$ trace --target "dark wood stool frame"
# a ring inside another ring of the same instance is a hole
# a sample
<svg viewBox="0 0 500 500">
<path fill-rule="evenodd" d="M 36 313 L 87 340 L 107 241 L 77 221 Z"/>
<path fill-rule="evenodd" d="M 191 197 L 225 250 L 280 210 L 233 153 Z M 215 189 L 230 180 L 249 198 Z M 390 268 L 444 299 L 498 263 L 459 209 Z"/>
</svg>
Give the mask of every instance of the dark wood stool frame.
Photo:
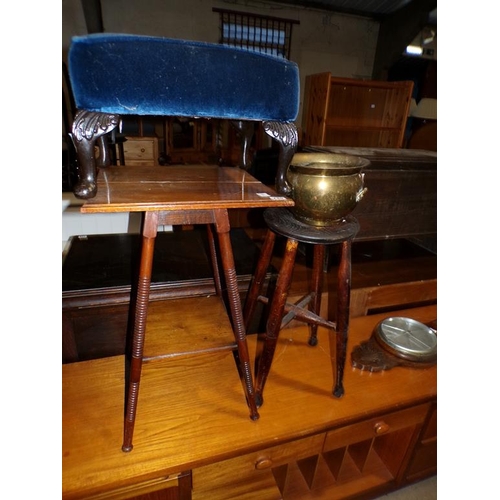
<svg viewBox="0 0 500 500">
<path fill-rule="evenodd" d="M 330 352 L 335 380 L 333 395 L 339 399 L 344 393 L 343 380 L 348 335 L 351 276 L 351 250 L 352 240 L 359 230 L 359 224 L 353 216 L 348 216 L 337 225 L 328 227 L 317 227 L 302 223 L 286 208 L 269 208 L 264 211 L 264 218 L 268 226 L 266 235 L 253 279 L 250 285 L 244 309 L 245 325 L 248 325 L 254 313 L 257 302 L 270 303 L 266 328 L 264 346 L 258 362 L 255 387 L 256 400 L 259 408 L 263 403 L 263 390 L 269 374 L 280 330 L 293 319 L 307 323 L 311 326 L 309 344 L 313 346 L 317 345 L 317 327 L 322 326 L 329 329 Z M 337 316 L 335 323 L 319 317 L 325 262 L 326 246 L 340 243 L 340 260 L 338 272 Z M 294 304 L 286 303 L 292 279 L 292 275 L 299 242 L 313 245 L 313 270 L 309 293 Z M 266 273 L 271 261 L 276 235 L 287 237 L 285 252 L 273 295 L 271 300 L 261 295 Z"/>
</svg>

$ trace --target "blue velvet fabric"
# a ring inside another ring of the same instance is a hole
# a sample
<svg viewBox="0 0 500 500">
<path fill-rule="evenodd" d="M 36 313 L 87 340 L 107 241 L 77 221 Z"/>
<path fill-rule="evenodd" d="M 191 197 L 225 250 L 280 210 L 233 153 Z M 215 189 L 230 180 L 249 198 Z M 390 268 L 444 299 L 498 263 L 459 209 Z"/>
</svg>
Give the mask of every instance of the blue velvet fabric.
<svg viewBox="0 0 500 500">
<path fill-rule="evenodd" d="M 254 120 L 295 121 L 299 106 L 299 74 L 297 65 L 285 59 L 217 44 L 139 35 L 117 34 L 94 34 L 72 38 L 69 54 L 69 73 L 77 109 L 117 114 L 205 117 Z"/>
</svg>

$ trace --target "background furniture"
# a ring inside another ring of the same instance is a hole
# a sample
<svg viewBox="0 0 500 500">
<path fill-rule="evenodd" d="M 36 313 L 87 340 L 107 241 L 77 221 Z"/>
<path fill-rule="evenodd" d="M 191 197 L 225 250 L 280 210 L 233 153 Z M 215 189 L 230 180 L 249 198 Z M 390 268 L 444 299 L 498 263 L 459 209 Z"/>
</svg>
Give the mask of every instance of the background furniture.
<svg viewBox="0 0 500 500">
<path fill-rule="evenodd" d="M 383 238 L 406 237 L 434 241 L 434 251 L 436 251 L 435 240 L 437 233 L 437 153 L 432 151 L 397 149 L 393 148 L 333 147 L 310 146 L 304 149 L 309 151 L 343 153 L 366 158 L 371 162 L 370 166 L 364 170 L 365 176 L 364 181 L 367 191 L 351 214 L 358 219 L 361 228 L 355 240 L 371 240 Z"/>
<path fill-rule="evenodd" d="M 71 239 L 62 268 L 62 287 L 63 363 L 94 359 L 124 354 L 134 265 L 140 257 L 141 238 L 139 234 L 77 235 Z M 395 310 L 437 303 L 437 255 L 407 239 L 393 239 L 354 242 L 352 246 L 352 275 L 350 309 L 351 318 L 388 310 Z M 151 301 L 215 295 L 215 289 L 206 233 L 201 227 L 190 230 L 158 233 L 155 248 L 150 297 Z M 230 230 L 239 293 L 244 302 L 263 240 L 257 230 L 236 228 Z M 299 248 L 292 278 L 289 301 L 296 302 L 309 292 L 312 265 L 310 253 Z M 331 257 L 328 271 L 325 275 L 320 314 L 324 317 L 336 318 L 336 295 L 338 267 L 337 259 Z M 283 246 L 281 241 L 277 241 L 270 271 L 265 279 L 265 289 L 276 281 L 276 270 L 281 267 Z M 247 333 L 261 331 L 262 308 L 258 307 L 256 315 Z M 293 319 L 286 327 L 298 326 Z"/>
<path fill-rule="evenodd" d="M 155 137 L 135 137 L 127 136 L 125 144 L 123 145 L 124 157 L 124 162 L 120 162 L 117 164 L 122 165 L 126 164 L 132 166 L 150 166 L 159 165 L 159 156 L 158 139 Z"/>
<path fill-rule="evenodd" d="M 333 77 L 329 72 L 306 76 L 302 122 L 301 146 L 317 146 L 395 148 L 403 147 L 406 124 L 409 113 L 413 86 L 412 81 L 394 81 L 396 82 L 350 79 Z"/>
<path fill-rule="evenodd" d="M 140 258 L 141 244 L 141 234 L 105 234 L 73 236 L 70 240 L 67 253 L 63 260 L 62 273 L 63 363 L 79 361 L 117 355 L 125 353 L 132 284 L 135 278 L 135 267 Z M 190 297 L 204 297 L 216 295 L 208 237 L 205 229 L 197 226 L 191 230 L 159 231 L 156 238 L 151 282 L 150 301 L 160 301 Z M 238 289 L 243 299 L 246 294 L 258 255 L 258 248 L 242 228 L 230 230 Z M 275 276 L 272 270 L 265 277 L 266 286 Z M 257 314 L 255 325 L 260 321 Z"/>
<path fill-rule="evenodd" d="M 266 400 L 260 421 L 250 423 L 239 399 L 240 383 L 233 377 L 234 361 L 231 351 L 221 351 L 205 357 L 171 358 L 167 364 L 155 359 L 145 365 L 140 418 L 137 423 L 137 446 L 132 456 L 125 455 L 117 448 L 123 412 L 123 356 L 67 364 L 62 367 L 62 500 L 134 498 L 148 488 L 159 496 L 149 498 L 172 498 L 160 492 L 180 473 L 192 473 L 192 500 L 254 499 L 265 500 L 292 499 L 374 497 L 436 473 L 437 367 L 421 369 L 401 368 L 370 374 L 354 369 L 345 370 L 346 393 L 340 401 L 330 397 L 331 375 L 327 352 L 307 347 L 308 326 L 289 328 L 278 342 L 279 363 L 273 363 L 274 383 L 266 387 Z M 391 313 L 387 312 L 351 320 L 348 352 L 370 336 L 376 324 Z M 425 323 L 433 322 L 437 317 L 436 305 L 399 311 L 403 315 Z M 169 379 L 168 396 L 173 403 L 169 412 L 158 411 L 158 401 L 166 397 L 164 379 Z M 193 303 L 187 299 L 176 302 L 178 315 L 189 317 Z M 257 350 L 257 336 L 248 336 L 252 361 Z M 182 342 L 181 335 L 170 335 L 170 343 Z M 320 326 L 318 333 L 320 338 L 328 333 Z M 211 327 L 217 328 L 216 321 L 213 317 Z"/>
<path fill-rule="evenodd" d="M 165 117 L 125 116 L 122 120 L 122 127 L 127 136 L 128 140 L 138 145 L 131 144 L 127 152 L 127 158 L 135 162 L 140 161 L 139 165 L 162 165 L 192 163 L 209 163 L 230 166 L 241 165 L 242 159 L 241 148 L 242 138 L 238 136 L 238 131 L 231 120 L 213 119 L 194 117 L 179 117 L 169 116 Z M 250 144 L 252 153 L 262 147 L 266 135 L 259 121 L 252 124 L 255 132 Z"/>
</svg>

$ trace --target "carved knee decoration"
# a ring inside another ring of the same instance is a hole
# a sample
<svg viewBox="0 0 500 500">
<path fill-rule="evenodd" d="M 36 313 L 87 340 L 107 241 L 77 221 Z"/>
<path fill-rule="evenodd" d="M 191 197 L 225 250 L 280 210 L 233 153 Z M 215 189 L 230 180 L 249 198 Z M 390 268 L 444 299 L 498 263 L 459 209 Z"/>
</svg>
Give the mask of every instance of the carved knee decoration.
<svg viewBox="0 0 500 500">
<path fill-rule="evenodd" d="M 76 114 L 72 128 L 72 138 L 77 154 L 79 169 L 79 179 L 74 189 L 75 196 L 79 198 L 88 199 L 95 196 L 97 189 L 96 185 L 97 167 L 94 149 L 95 143 L 99 139 L 100 156 L 99 159 L 99 166 L 103 167 L 109 164 L 109 160 L 107 148 L 107 144 L 103 136 L 113 130 L 119 123 L 120 119 L 119 115 L 86 111 L 81 110 Z"/>
</svg>

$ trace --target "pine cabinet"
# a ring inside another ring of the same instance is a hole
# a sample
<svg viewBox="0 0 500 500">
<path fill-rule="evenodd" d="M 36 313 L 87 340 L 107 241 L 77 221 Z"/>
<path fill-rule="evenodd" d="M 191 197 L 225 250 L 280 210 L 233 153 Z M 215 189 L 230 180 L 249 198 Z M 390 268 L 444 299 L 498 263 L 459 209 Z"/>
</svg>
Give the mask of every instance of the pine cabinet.
<svg viewBox="0 0 500 500">
<path fill-rule="evenodd" d="M 306 79 L 302 120 L 302 146 L 381 147 L 386 148 L 401 148 L 404 144 L 404 136 L 414 82 L 408 81 L 398 81 L 394 82 L 340 78 L 334 77 L 329 73 L 321 73 L 307 76 Z"/>
</svg>

